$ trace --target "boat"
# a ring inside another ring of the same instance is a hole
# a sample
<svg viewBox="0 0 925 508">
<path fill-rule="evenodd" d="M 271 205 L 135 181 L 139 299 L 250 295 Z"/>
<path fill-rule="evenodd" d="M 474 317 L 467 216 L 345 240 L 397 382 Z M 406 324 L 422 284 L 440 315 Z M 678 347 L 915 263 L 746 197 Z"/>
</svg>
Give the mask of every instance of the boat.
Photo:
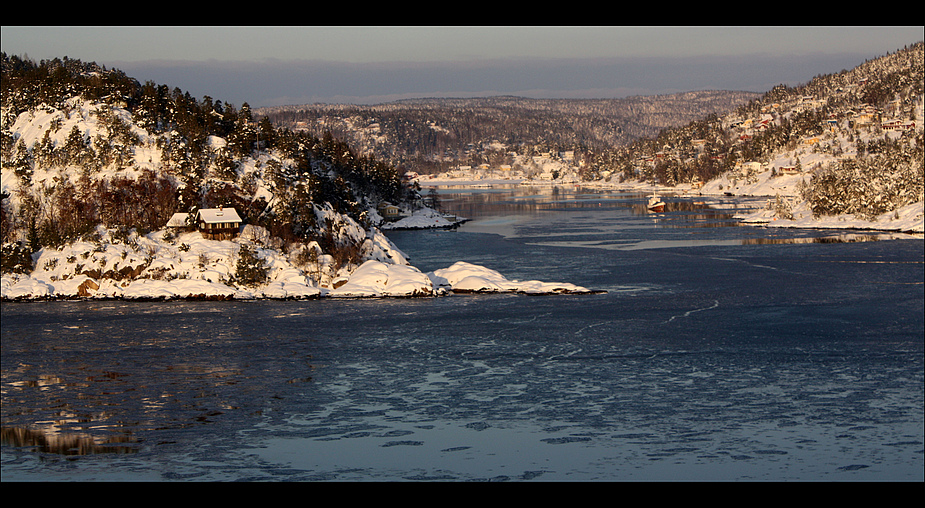
<svg viewBox="0 0 925 508">
<path fill-rule="evenodd" d="M 648 200 L 647 209 L 651 212 L 659 213 L 664 212 L 666 204 L 657 194 L 653 194 Z"/>
</svg>

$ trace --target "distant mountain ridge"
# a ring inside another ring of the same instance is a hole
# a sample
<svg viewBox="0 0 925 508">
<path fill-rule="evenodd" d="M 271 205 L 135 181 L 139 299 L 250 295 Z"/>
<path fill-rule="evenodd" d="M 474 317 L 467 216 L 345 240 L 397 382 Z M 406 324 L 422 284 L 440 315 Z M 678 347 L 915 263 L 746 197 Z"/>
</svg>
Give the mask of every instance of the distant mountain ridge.
<svg viewBox="0 0 925 508">
<path fill-rule="evenodd" d="M 442 166 L 460 161 L 478 162 L 480 146 L 496 142 L 517 149 L 522 146 L 543 146 L 553 151 L 582 148 L 597 150 L 621 146 L 640 138 L 657 135 L 663 128 L 682 125 L 713 113 L 723 114 L 762 96 L 755 92 L 709 90 L 666 95 L 638 96 L 616 99 L 536 99 L 507 96 L 476 98 L 432 98 L 408 99 L 376 105 L 318 104 L 282 106 L 254 110 L 257 115 L 266 116 L 277 126 L 319 134 L 327 131 L 364 153 L 386 160 L 411 164 L 419 171 L 434 163 L 447 162 Z"/>
</svg>

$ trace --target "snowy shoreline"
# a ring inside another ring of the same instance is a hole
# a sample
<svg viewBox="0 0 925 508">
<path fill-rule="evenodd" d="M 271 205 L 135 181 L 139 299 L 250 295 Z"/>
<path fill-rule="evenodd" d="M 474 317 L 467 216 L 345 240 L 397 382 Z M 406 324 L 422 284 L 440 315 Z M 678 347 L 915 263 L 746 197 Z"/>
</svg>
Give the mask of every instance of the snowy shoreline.
<svg viewBox="0 0 925 508">
<path fill-rule="evenodd" d="M 248 300 L 303 300 L 323 298 L 395 298 L 428 297 L 470 293 L 516 293 L 536 295 L 572 294 L 589 294 L 598 292 L 568 283 L 509 280 L 494 270 L 460 261 L 448 268 L 425 273 L 408 264 L 406 256 L 380 232 L 374 231 L 364 244 L 366 260 L 354 268 L 332 269 L 330 256 L 320 255 L 317 264 L 298 266 L 277 249 L 261 246 L 244 236 L 229 240 L 211 240 L 203 238 L 198 232 L 187 233 L 171 239 L 161 231 L 131 238 L 128 242 L 114 240 L 101 228 L 102 242 L 81 241 L 56 249 L 43 249 L 34 255 L 35 269 L 30 273 L 8 273 L 0 277 L 0 302 L 67 300 L 201 301 Z M 266 268 L 267 281 L 242 286 L 236 278 L 240 253 L 245 246 L 254 251 Z"/>
<path fill-rule="evenodd" d="M 789 219 L 777 216 L 776 211 L 766 206 L 748 214 L 740 214 L 735 216 L 743 225 L 801 229 L 846 229 L 906 233 L 913 239 L 925 232 L 925 201 L 921 200 L 884 214 L 873 220 L 862 219 L 848 214 L 832 216 L 814 217 L 809 205 L 798 197 L 799 182 L 809 178 L 810 174 L 786 175 L 775 175 L 769 170 L 756 175 L 752 184 L 737 183 L 725 176 L 709 182 L 700 189 L 696 189 L 689 185 L 667 186 L 656 185 L 643 182 L 607 182 L 601 181 L 501 179 L 444 178 L 425 179 L 418 181 L 422 186 L 445 187 L 471 187 L 477 183 L 479 187 L 506 186 L 572 186 L 596 189 L 646 193 L 657 192 L 664 196 L 676 196 L 684 198 L 723 198 L 759 200 L 768 202 L 780 198 L 787 203 L 793 218 Z"/>
<path fill-rule="evenodd" d="M 25 274 L 3 275 L 0 302 L 85 301 L 105 301 L 109 300 L 146 302 L 183 301 L 229 301 L 274 300 L 285 301 L 327 299 L 363 299 L 441 297 L 456 294 L 470 294 L 509 293 L 535 296 L 601 294 L 605 291 L 587 289 L 573 284 L 536 281 L 511 281 L 492 270 L 460 261 L 448 268 L 425 274 L 408 265 L 396 265 L 370 260 L 361 265 L 349 278 L 346 284 L 333 289 L 301 284 L 272 283 L 260 288 L 242 289 L 217 283 L 178 283 L 141 279 L 133 281 L 120 290 L 110 281 L 97 281 L 87 276 L 76 287 L 84 286 L 88 280 L 100 289 L 83 294 L 52 285 Z"/>
</svg>

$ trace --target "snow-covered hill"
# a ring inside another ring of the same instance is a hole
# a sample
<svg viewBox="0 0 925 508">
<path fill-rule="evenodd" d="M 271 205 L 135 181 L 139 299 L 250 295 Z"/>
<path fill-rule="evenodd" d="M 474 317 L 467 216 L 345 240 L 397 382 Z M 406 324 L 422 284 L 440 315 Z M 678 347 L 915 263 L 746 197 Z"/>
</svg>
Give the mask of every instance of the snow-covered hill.
<svg viewBox="0 0 925 508">
<path fill-rule="evenodd" d="M 437 175 L 419 177 L 421 186 L 463 182 L 486 184 L 493 182 L 521 183 L 525 185 L 582 185 L 633 190 L 654 188 L 665 194 L 762 196 L 769 198 L 769 207 L 743 219 L 748 223 L 790 227 L 832 227 L 923 232 L 925 122 L 923 84 L 925 80 L 925 46 L 922 42 L 834 75 L 817 76 L 812 82 L 796 88 L 778 87 L 756 101 L 720 117 L 716 116 L 664 131 L 656 138 L 647 139 L 607 152 L 570 157 L 558 152 L 516 156 L 508 167 L 463 167 Z"/>
<path fill-rule="evenodd" d="M 56 298 L 201 299 L 432 296 L 458 291 L 517 291 L 535 293 L 580 293 L 589 291 L 573 285 L 510 281 L 487 268 L 464 264 L 454 266 L 454 273 L 467 273 L 459 285 L 442 276 L 424 274 L 409 264 L 405 255 L 374 225 L 362 225 L 349 214 L 338 212 L 327 202 L 310 203 L 313 223 L 320 224 L 328 245 L 353 245 L 356 249 L 352 258 L 342 260 L 337 252 L 325 252 L 321 240 L 285 241 L 259 225 L 245 224 L 233 239 L 209 239 L 199 232 L 168 226 L 166 220 L 147 232 L 100 224 L 67 241 L 34 247 L 35 238 L 23 216 L 41 217 L 52 225 L 56 216 L 72 213 L 57 198 L 66 184 L 82 178 L 100 182 L 122 179 L 134 182 L 153 172 L 180 189 L 186 183 L 176 171 L 166 170 L 170 162 L 164 152 L 164 139 L 134 124 L 132 114 L 122 107 L 73 97 L 64 102 L 62 109 L 46 105 L 16 114 L 5 128 L 26 160 L 5 156 L 0 183 L 4 197 L 4 235 L 11 241 L 4 245 L 4 255 L 26 252 L 29 268 L 6 271 L 0 281 L 0 298 L 7 300 Z M 112 134 L 113 118 L 134 138 L 121 149 L 126 158 L 121 164 L 101 164 L 91 170 L 77 163 L 56 163 L 38 153 L 45 149 L 51 153 L 66 147 L 73 132 L 82 140 L 118 141 Z M 275 183 L 272 168 L 284 168 L 293 164 L 277 151 L 265 150 L 239 160 L 234 171 L 249 180 L 247 201 L 263 203 L 268 210 L 286 203 L 281 196 L 292 191 Z M 226 139 L 209 135 L 205 149 L 214 155 L 227 145 Z M 364 214 L 375 224 L 381 219 L 371 206 Z M 142 201 L 127 206 L 150 207 L 155 203 Z M 242 275 L 245 271 L 259 274 L 255 281 Z"/>
</svg>

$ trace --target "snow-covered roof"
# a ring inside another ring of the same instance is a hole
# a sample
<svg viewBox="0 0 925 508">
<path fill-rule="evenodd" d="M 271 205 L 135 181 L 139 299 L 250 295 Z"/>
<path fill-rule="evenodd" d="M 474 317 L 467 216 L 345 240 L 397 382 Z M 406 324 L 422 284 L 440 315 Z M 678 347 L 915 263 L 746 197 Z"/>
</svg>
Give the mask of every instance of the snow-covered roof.
<svg viewBox="0 0 925 508">
<path fill-rule="evenodd" d="M 202 209 L 198 211 L 198 219 L 207 223 L 238 222 L 243 222 L 234 208 L 211 208 L 209 209 Z"/>
<path fill-rule="evenodd" d="M 168 221 L 167 226 L 170 227 L 183 227 L 187 226 L 188 213 L 174 213 L 170 220 Z"/>
</svg>

